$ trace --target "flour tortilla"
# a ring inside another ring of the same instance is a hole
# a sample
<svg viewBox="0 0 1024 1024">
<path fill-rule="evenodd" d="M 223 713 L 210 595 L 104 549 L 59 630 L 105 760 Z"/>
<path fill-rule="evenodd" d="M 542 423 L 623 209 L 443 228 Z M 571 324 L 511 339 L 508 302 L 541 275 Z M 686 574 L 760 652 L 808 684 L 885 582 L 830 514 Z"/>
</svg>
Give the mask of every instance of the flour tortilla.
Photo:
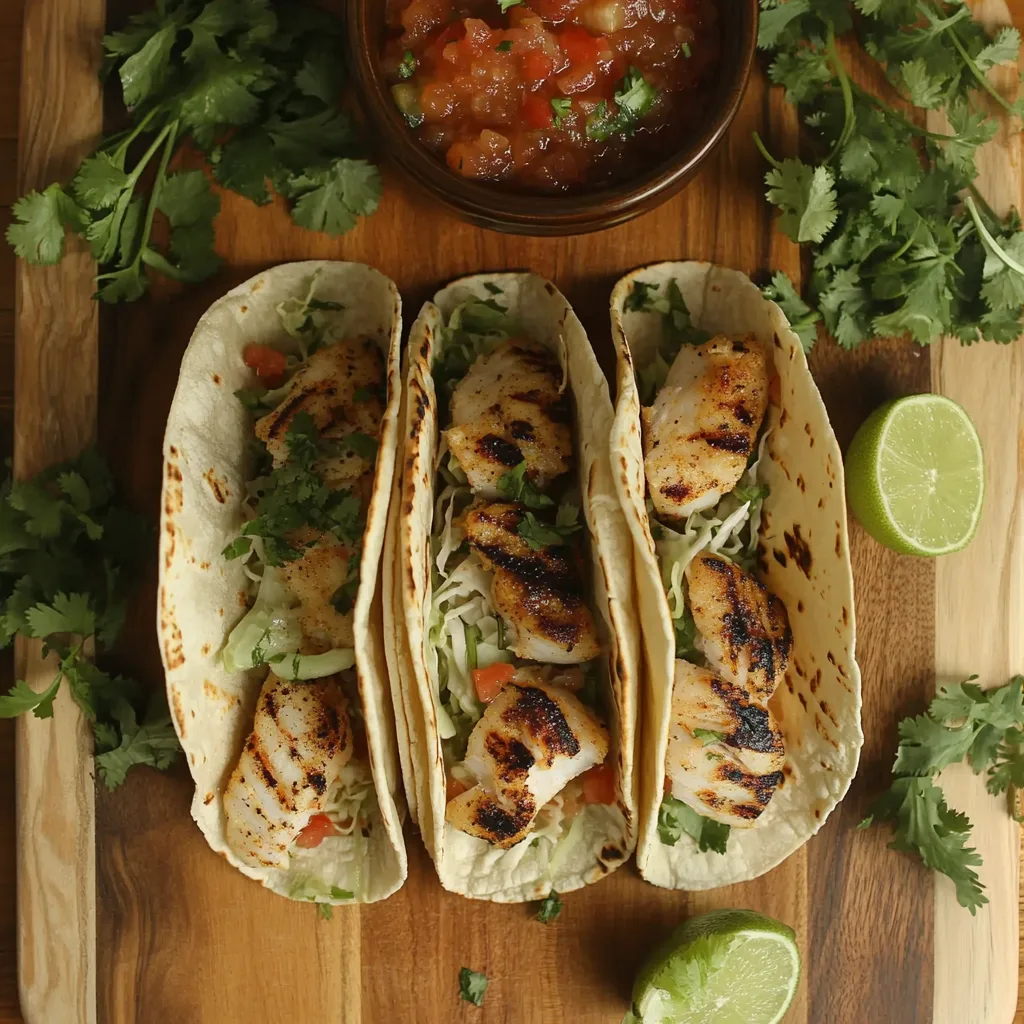
<svg viewBox="0 0 1024 1024">
<path fill-rule="evenodd" d="M 642 876 L 655 884 L 675 889 L 704 889 L 750 880 L 777 865 L 816 833 L 847 790 L 854 775 L 862 745 L 860 672 L 855 660 L 855 623 L 841 453 L 800 344 L 778 306 L 768 301 L 744 274 L 705 263 L 663 263 L 633 272 L 618 282 L 611 297 L 612 332 L 617 354 L 618 397 L 611 443 L 615 483 L 634 538 L 636 585 L 647 666 L 642 698 L 641 817 L 637 859 Z M 769 704 L 786 738 L 786 779 L 753 829 L 732 829 L 726 854 L 703 852 L 685 835 L 673 847 L 660 842 L 656 823 L 663 794 L 673 675 L 674 635 L 646 510 L 639 399 L 634 374 L 652 361 L 661 337 L 661 316 L 624 309 L 635 280 L 663 286 L 675 279 L 698 329 L 731 335 L 753 333 L 762 343 L 780 381 L 780 398 L 769 406 L 764 429 L 770 431 L 762 476 L 771 490 L 763 505 L 757 574 L 786 605 L 795 641 L 790 666 Z"/>
<path fill-rule="evenodd" d="M 420 828 L 444 888 L 469 896 L 503 902 L 525 901 L 545 896 L 552 888 L 564 893 L 601 878 L 629 858 L 635 844 L 636 799 L 634 767 L 638 632 L 632 606 L 632 542 L 612 484 L 606 445 L 613 417 L 608 389 L 583 328 L 568 303 L 552 284 L 533 274 L 478 275 L 454 282 L 425 304 L 411 331 L 406 396 L 405 451 L 397 544 L 401 587 L 396 596 L 396 614 L 405 624 L 402 688 L 410 731 L 406 788 L 414 794 Z M 498 300 L 522 326 L 525 334 L 560 354 L 575 407 L 574 453 L 592 554 L 592 605 L 603 628 L 608 672 L 611 715 L 608 723 L 620 794 L 617 806 L 588 806 L 570 842 L 550 856 L 549 843 L 532 846 L 529 839 L 504 852 L 445 823 L 446 783 L 435 702 L 436 684 L 428 671 L 427 624 L 430 602 L 429 542 L 434 504 L 435 460 L 439 437 L 438 411 L 432 375 L 433 362 L 440 348 L 440 330 L 455 307 L 470 297 Z"/>
<path fill-rule="evenodd" d="M 308 879 L 315 888 L 351 890 L 364 903 L 382 899 L 400 888 L 407 874 L 397 752 L 383 640 L 382 597 L 378 577 L 394 471 L 401 383 L 399 365 L 401 302 L 395 284 L 374 269 L 357 263 L 314 261 L 281 265 L 255 276 L 212 305 L 197 325 L 183 358 L 164 440 L 158 626 L 171 713 L 196 786 L 191 812 L 211 847 L 246 875 L 278 893 L 291 895 Z M 241 356 L 246 344 L 287 341 L 276 308 L 284 299 L 304 298 L 317 271 L 317 298 L 343 303 L 336 322 L 345 334 L 369 336 L 378 343 L 387 360 L 388 401 L 383 419 L 360 565 L 360 584 L 354 610 L 355 655 L 371 766 L 382 826 L 373 829 L 364 849 L 330 840 L 294 859 L 288 870 L 249 866 L 238 859 L 226 842 L 222 793 L 252 726 L 254 708 L 267 670 L 228 674 L 217 657 L 230 631 L 245 613 L 248 587 L 241 560 L 225 561 L 220 552 L 245 522 L 246 442 L 253 435 L 250 417 L 232 393 L 257 382 Z"/>
</svg>

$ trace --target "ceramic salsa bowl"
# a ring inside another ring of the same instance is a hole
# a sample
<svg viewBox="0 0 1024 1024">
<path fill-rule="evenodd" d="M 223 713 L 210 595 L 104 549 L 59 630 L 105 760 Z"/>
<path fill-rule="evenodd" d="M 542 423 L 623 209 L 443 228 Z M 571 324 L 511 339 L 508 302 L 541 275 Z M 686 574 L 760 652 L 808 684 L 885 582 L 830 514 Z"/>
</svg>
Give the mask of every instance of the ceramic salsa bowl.
<svg viewBox="0 0 1024 1024">
<path fill-rule="evenodd" d="M 720 0 L 721 50 L 717 79 L 710 84 L 704 115 L 696 130 L 679 139 L 678 148 L 625 182 L 592 190 L 550 194 L 514 190 L 508 186 L 472 180 L 453 171 L 414 136 L 392 98 L 390 84 L 381 68 L 381 56 L 386 36 L 386 0 L 348 0 L 348 64 L 369 123 L 369 132 L 400 168 L 448 208 L 478 226 L 524 235 L 556 235 L 584 233 L 617 225 L 659 205 L 687 184 L 723 138 L 739 107 L 755 59 L 758 9 L 758 0 Z"/>
</svg>

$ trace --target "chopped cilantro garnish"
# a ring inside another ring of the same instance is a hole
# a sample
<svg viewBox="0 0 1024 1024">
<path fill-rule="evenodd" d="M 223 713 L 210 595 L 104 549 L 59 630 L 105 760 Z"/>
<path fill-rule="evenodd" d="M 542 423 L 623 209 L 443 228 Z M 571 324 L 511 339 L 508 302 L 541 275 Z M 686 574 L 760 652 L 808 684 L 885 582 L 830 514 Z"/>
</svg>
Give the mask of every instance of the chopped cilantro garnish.
<svg viewBox="0 0 1024 1024">
<path fill-rule="evenodd" d="M 558 918 L 563 908 L 562 902 L 557 891 L 552 890 L 541 902 L 536 915 L 536 918 L 540 923 L 547 924 Z"/>
<path fill-rule="evenodd" d="M 537 519 L 533 512 L 526 511 L 518 525 L 517 532 L 527 543 L 534 550 L 565 545 L 569 538 L 583 527 L 578 521 L 569 521 L 552 524 Z M 578 507 L 575 512 L 578 516 Z"/>
<path fill-rule="evenodd" d="M 403 58 L 398 67 L 398 74 L 401 79 L 411 79 L 415 73 L 418 66 L 418 62 L 414 54 L 410 49 L 404 52 Z"/>
<path fill-rule="evenodd" d="M 496 45 L 495 50 L 501 52 L 509 52 L 512 48 L 512 44 L 511 40 L 503 40 Z"/>
<path fill-rule="evenodd" d="M 630 66 L 626 75 L 618 84 L 614 97 L 616 108 L 614 113 L 609 112 L 606 101 L 601 101 L 587 121 L 586 133 L 589 138 L 596 141 L 605 141 L 615 135 L 631 136 L 635 130 L 637 122 L 649 113 L 658 96 L 658 90 L 649 84 L 635 67 Z"/>
<path fill-rule="evenodd" d="M 519 502 L 532 510 L 553 506 L 555 502 L 551 498 L 538 491 L 526 475 L 526 461 L 524 460 L 514 468 L 508 471 L 499 478 L 495 486 L 499 494 L 507 499 Z"/>
<path fill-rule="evenodd" d="M 488 980 L 485 974 L 462 967 L 459 974 L 459 980 L 460 998 L 464 1001 L 469 1002 L 478 1007 L 483 1005 L 484 996 L 488 985 Z M 512 0 L 512 3 L 517 3 L 521 0 Z M 504 3 L 509 0 L 500 0 Z"/>
<path fill-rule="evenodd" d="M 560 128 L 564 117 L 572 110 L 572 100 L 568 97 L 553 97 L 550 102 L 553 112 L 553 124 L 555 128 Z"/>
<path fill-rule="evenodd" d="M 709 850 L 721 854 L 725 854 L 731 827 L 703 816 L 683 802 L 673 797 L 666 795 L 663 799 L 659 810 L 658 829 L 660 839 L 665 845 L 674 846 L 684 833 L 690 836 L 697 844 L 701 853 Z"/>
<path fill-rule="evenodd" d="M 705 746 L 714 744 L 724 742 L 727 734 L 717 731 L 699 728 L 692 729 L 694 738 L 702 741 Z"/>
</svg>

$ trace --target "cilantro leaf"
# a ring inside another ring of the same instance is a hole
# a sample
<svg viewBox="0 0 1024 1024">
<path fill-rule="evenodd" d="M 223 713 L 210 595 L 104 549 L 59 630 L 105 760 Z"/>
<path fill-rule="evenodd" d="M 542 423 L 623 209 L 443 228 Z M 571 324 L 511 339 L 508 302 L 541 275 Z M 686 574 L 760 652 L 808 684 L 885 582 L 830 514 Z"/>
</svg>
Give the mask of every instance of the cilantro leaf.
<svg viewBox="0 0 1024 1024">
<path fill-rule="evenodd" d="M 690 836 L 697 844 L 700 851 L 710 850 L 723 855 L 726 851 L 730 830 L 729 826 L 714 821 L 701 815 L 683 802 L 666 794 L 659 808 L 658 825 L 659 837 L 664 845 L 674 846 L 684 833 Z"/>
<path fill-rule="evenodd" d="M 792 282 L 786 274 L 780 271 L 775 273 L 772 277 L 770 286 L 763 289 L 765 297 L 777 303 L 787 318 L 793 331 L 798 337 L 805 352 L 809 352 L 817 339 L 817 324 L 821 319 L 821 314 L 812 308 L 801 298 Z"/>
<path fill-rule="evenodd" d="M 31 710 L 36 717 L 42 719 L 53 717 L 53 703 L 64 676 L 58 674 L 49 687 L 42 691 L 33 691 L 24 680 L 18 680 L 6 695 L 0 695 L 0 718 L 13 718 Z"/>
<path fill-rule="evenodd" d="M 102 210 L 112 208 L 130 183 L 128 174 L 124 171 L 122 163 L 114 158 L 111 154 L 101 151 L 86 159 L 78 170 L 71 183 L 70 189 L 79 205 L 91 210 Z"/>
<path fill-rule="evenodd" d="M 616 135 L 628 137 L 634 133 L 637 122 L 649 113 L 658 97 L 658 90 L 647 82 L 637 68 L 630 66 L 625 76 L 617 85 L 614 95 L 616 109 L 612 112 L 605 101 L 601 102 L 587 120 L 586 131 L 588 138 L 597 141 L 605 141 Z"/>
<path fill-rule="evenodd" d="M 547 924 L 557 919 L 561 914 L 563 907 L 561 899 L 557 891 L 552 889 L 548 894 L 540 903 L 536 916 L 536 918 L 540 923 Z"/>
<path fill-rule="evenodd" d="M 143 723 L 137 722 L 135 710 L 126 702 L 118 709 L 117 720 L 120 731 L 120 741 L 117 747 L 99 752 L 95 757 L 100 776 L 109 790 L 123 784 L 130 768 L 137 765 L 148 765 L 162 771 L 172 764 L 181 750 L 168 712 L 161 699 L 153 701 Z"/>
<path fill-rule="evenodd" d="M 65 633 L 89 636 L 95 631 L 96 617 L 87 594 L 70 594 L 58 593 L 50 604 L 39 603 L 27 611 L 26 617 L 32 636 L 43 638 L 59 633 Z"/>
<path fill-rule="evenodd" d="M 336 160 L 326 168 L 294 176 L 288 180 L 289 195 L 296 200 L 292 217 L 299 226 L 333 235 L 343 234 L 355 227 L 358 217 L 373 214 L 379 202 L 382 186 L 379 171 L 366 161 L 343 158 Z"/>
<path fill-rule="evenodd" d="M 459 982 L 460 998 L 464 1001 L 469 1002 L 478 1007 L 483 1005 L 484 996 L 488 985 L 488 980 L 485 974 L 462 967 L 459 974 Z M 504 4 L 509 0 L 499 0 Z M 515 4 L 521 0 L 514 0 Z"/>
<path fill-rule="evenodd" d="M 726 736 L 724 733 L 706 729 L 696 728 L 692 730 L 694 738 L 701 740 L 704 746 L 712 745 L 718 743 L 725 742 Z"/>
<path fill-rule="evenodd" d="M 536 551 L 546 548 L 564 546 L 572 535 L 580 530 L 583 526 L 578 522 L 567 522 L 550 524 L 537 519 L 533 512 L 526 510 L 517 527 L 517 532 L 526 541 L 530 548 Z"/>
<path fill-rule="evenodd" d="M 51 184 L 42 193 L 32 191 L 15 203 L 12 211 L 14 219 L 7 229 L 6 238 L 19 257 L 36 264 L 51 264 L 59 262 L 63 255 L 66 228 L 78 226 L 79 220 L 79 211 L 73 199 L 57 184 Z"/>
<path fill-rule="evenodd" d="M 769 187 L 768 200 L 782 210 L 778 223 L 780 229 L 796 242 L 821 242 L 835 224 L 837 216 L 835 181 L 833 173 L 825 166 L 811 167 L 796 159 L 788 159 L 767 173 L 765 180 Z"/>
<path fill-rule="evenodd" d="M 527 465 L 525 459 L 514 468 L 503 474 L 496 483 L 496 488 L 499 494 L 509 500 L 520 502 L 529 509 L 539 509 L 553 506 L 555 502 L 551 498 L 538 491 L 527 476 Z"/>
<path fill-rule="evenodd" d="M 899 851 L 917 853 L 926 866 L 947 875 L 955 884 L 958 902 L 974 914 L 978 908 L 988 902 L 977 874 L 973 869 L 981 864 L 981 858 L 974 849 L 965 845 L 971 826 L 966 816 L 953 811 L 947 805 L 941 790 L 930 778 L 904 777 L 895 779 L 890 789 L 870 807 L 868 815 L 861 823 L 862 829 L 879 822 L 892 823 L 895 837 L 889 847 Z"/>
</svg>

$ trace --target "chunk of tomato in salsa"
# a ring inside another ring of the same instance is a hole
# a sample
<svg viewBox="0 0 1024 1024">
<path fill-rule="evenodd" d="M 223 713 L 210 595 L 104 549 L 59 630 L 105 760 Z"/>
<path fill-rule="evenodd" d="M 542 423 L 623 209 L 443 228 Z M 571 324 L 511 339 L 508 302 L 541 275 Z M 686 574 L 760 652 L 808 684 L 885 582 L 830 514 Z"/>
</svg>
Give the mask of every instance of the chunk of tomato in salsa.
<svg viewBox="0 0 1024 1024">
<path fill-rule="evenodd" d="M 716 0 L 526 0 L 502 12 L 498 0 L 387 0 L 388 36 L 381 59 L 397 105 L 419 140 L 458 173 L 468 177 L 542 191 L 563 191 L 621 180 L 651 166 L 699 127 L 721 52 Z"/>
</svg>

